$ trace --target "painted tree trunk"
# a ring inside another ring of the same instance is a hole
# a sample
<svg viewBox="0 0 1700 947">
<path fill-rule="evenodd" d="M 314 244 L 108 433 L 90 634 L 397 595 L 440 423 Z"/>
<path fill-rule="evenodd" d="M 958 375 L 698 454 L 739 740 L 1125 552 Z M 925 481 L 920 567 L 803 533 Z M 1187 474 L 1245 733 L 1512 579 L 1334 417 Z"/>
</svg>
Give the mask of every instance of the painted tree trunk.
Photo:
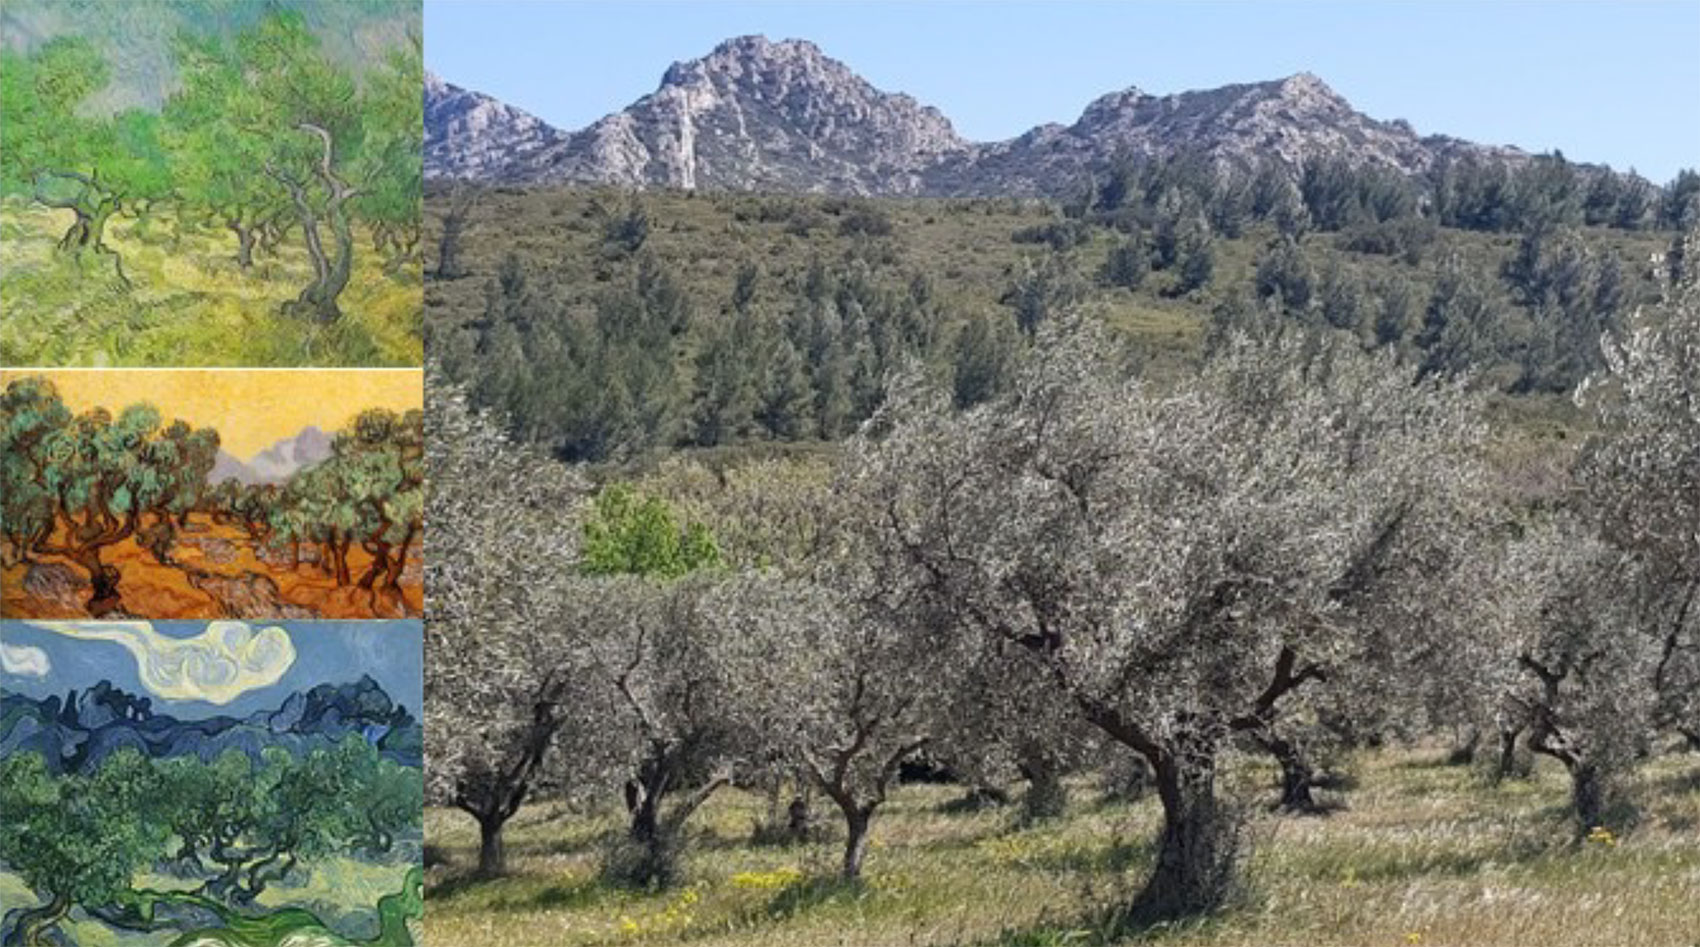
<svg viewBox="0 0 1700 947">
<path fill-rule="evenodd" d="M 228 225 L 238 238 L 238 246 L 236 259 L 241 269 L 246 270 L 251 268 L 253 261 L 253 251 L 256 244 L 257 234 L 254 226 L 240 221 L 231 221 Z"/>
<path fill-rule="evenodd" d="M 69 897 L 63 893 L 55 895 L 49 903 L 26 911 L 19 916 L 16 928 L 17 941 L 26 947 L 47 947 L 57 941 L 47 939 L 47 932 L 68 916 L 71 905 Z"/>
<path fill-rule="evenodd" d="M 99 545 L 80 547 L 72 553 L 72 559 L 89 575 L 91 583 L 91 594 L 85 605 L 91 614 L 97 617 L 118 608 L 121 603 L 119 584 L 121 576 L 117 569 L 102 562 Z"/>
</svg>

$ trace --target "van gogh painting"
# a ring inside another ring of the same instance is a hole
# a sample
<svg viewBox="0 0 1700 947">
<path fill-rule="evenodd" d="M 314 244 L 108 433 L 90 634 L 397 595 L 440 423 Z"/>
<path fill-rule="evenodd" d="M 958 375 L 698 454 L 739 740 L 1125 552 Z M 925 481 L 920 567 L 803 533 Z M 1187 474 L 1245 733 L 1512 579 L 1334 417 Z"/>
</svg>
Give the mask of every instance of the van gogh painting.
<svg viewBox="0 0 1700 947">
<path fill-rule="evenodd" d="M 421 371 L 417 369 L 179 370 L 65 370 L 0 372 L 0 616 L 8 618 L 81 618 L 400 619 L 422 614 L 423 451 Z"/>
<path fill-rule="evenodd" d="M 204 945 L 212 947 L 279 945 L 408 945 L 422 908 L 421 629 L 417 622 L 41 622 L 0 622 L 0 943 L 8 945 Z"/>
<path fill-rule="evenodd" d="M 175 2 L 9 0 L 0 11 L 0 102 L 5 124 L 0 166 L 0 365 L 417 365 L 421 363 L 422 282 L 419 253 L 423 87 L 420 0 L 222 2 L 218 0 Z"/>
</svg>

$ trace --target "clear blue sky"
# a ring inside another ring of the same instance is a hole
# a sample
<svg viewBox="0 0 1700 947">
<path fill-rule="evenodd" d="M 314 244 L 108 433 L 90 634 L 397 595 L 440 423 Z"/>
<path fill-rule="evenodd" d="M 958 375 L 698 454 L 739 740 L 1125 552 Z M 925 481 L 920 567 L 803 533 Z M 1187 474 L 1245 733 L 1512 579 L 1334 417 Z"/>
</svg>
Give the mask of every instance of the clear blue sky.
<svg viewBox="0 0 1700 947">
<path fill-rule="evenodd" d="M 1423 134 L 1438 132 L 1540 150 L 1560 148 L 1572 159 L 1632 166 L 1661 183 L 1682 167 L 1700 166 L 1700 0 L 1645 2 L 1204 2 L 822 2 L 811 0 L 752 2 L 561 2 L 557 0 L 425 0 L 426 64 L 447 80 L 494 95 L 563 128 L 577 129 L 653 90 L 670 62 L 699 57 L 725 38 L 745 34 L 810 39 L 883 90 L 906 92 L 942 110 L 966 137 L 1003 140 L 1045 121 L 1072 122 L 1093 97 L 1132 85 L 1159 94 L 1313 71 L 1373 118 L 1406 118 Z"/>
</svg>

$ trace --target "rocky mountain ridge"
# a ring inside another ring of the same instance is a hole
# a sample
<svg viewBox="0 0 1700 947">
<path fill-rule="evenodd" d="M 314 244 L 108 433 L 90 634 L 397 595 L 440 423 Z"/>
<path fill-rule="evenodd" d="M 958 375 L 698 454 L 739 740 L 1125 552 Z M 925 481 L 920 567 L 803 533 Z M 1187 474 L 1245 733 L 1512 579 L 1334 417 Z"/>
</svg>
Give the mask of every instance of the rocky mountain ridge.
<svg viewBox="0 0 1700 947">
<path fill-rule="evenodd" d="M 903 94 L 881 91 L 810 42 L 747 36 L 726 41 L 703 58 L 672 64 L 655 92 L 579 131 L 563 131 L 511 106 L 428 75 L 426 91 L 426 176 L 510 183 L 562 183 L 627 187 L 931 196 L 1057 195 L 1121 154 L 1153 157 L 1192 152 L 1239 164 L 1274 158 L 1294 166 L 1330 155 L 1418 174 L 1444 158 L 1466 155 L 1513 161 L 1528 157 L 1516 148 L 1479 145 L 1443 136 L 1421 136 L 1405 121 L 1368 118 L 1317 77 L 1305 72 L 1279 80 L 1158 96 L 1130 88 L 1098 97 L 1071 125 L 1045 124 L 1007 141 L 982 143 L 962 138 L 940 111 Z"/>
<path fill-rule="evenodd" d="M 244 461 L 222 450 L 217 454 L 214 466 L 208 475 L 207 482 L 215 485 L 227 479 L 235 479 L 243 485 L 270 484 L 281 483 L 300 470 L 318 463 L 332 456 L 332 437 L 314 425 L 309 425 L 293 436 L 278 441 Z"/>
<path fill-rule="evenodd" d="M 407 709 L 395 703 L 376 680 L 364 675 L 358 681 L 342 684 L 320 684 L 304 692 L 292 692 L 275 711 L 258 711 L 243 718 L 217 716 L 189 721 L 158 711 L 150 699 L 133 695 L 103 680 L 84 690 L 37 700 L 21 694 L 0 694 L 0 757 L 30 750 L 41 754 L 52 772 L 75 772 L 98 764 L 116 751 L 129 746 L 156 760 L 191 755 L 208 763 L 232 748 L 246 753 L 257 762 L 263 750 L 278 746 L 298 756 L 316 748 L 328 748 L 356 733 L 397 764 L 422 766 L 422 726 Z"/>
</svg>

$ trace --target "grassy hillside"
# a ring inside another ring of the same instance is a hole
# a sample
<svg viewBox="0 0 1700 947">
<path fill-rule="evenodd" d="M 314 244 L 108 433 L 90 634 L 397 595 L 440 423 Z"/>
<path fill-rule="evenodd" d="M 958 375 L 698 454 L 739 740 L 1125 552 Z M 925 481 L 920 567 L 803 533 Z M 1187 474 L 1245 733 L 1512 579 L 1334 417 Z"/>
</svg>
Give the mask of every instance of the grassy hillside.
<svg viewBox="0 0 1700 947">
<path fill-rule="evenodd" d="M 0 364 L 74 366 L 419 365 L 422 355 L 419 272 L 416 264 L 387 274 L 376 254 L 356 253 L 354 273 L 342 302 L 345 318 L 328 326 L 282 315 L 281 308 L 312 280 L 312 264 L 299 238 L 282 242 L 275 255 L 260 254 L 249 271 L 237 266 L 235 238 L 226 230 L 183 228 L 167 219 L 113 219 L 105 241 L 122 255 L 129 288 L 115 278 L 110 258 L 91 254 L 80 260 L 53 252 L 72 215 L 9 198 L 0 217 L 0 268 L 10 317 L 0 324 Z"/>
<path fill-rule="evenodd" d="M 476 824 L 456 811 L 428 812 L 427 835 L 450 859 L 431 873 L 425 932 L 430 943 L 503 945 L 696 944 L 719 947 L 922 944 L 1045 947 L 1101 943 L 1102 912 L 1135 889 L 1149 867 L 1158 811 L 1155 799 L 1105 803 L 1091 784 L 1074 783 L 1074 805 L 1053 825 L 1021 827 L 1010 810 L 946 811 L 960 786 L 905 785 L 876 819 L 866 882 L 857 888 L 830 881 L 839 851 L 833 839 L 793 847 L 751 845 L 750 828 L 764 814 L 764 799 L 724 790 L 693 820 L 702 836 L 690 844 L 687 887 L 653 894 L 611 888 L 596 880 L 596 856 L 621 822 L 612 811 L 587 815 L 540 803 L 521 813 L 510 832 L 511 877 L 471 886 L 465 882 L 477 849 Z M 1356 787 L 1333 797 L 1347 807 L 1326 817 L 1262 817 L 1252 823 L 1249 877 L 1242 908 L 1217 919 L 1148 933 L 1137 942 L 1201 947 L 1307 945 L 1468 945 L 1472 947 L 1688 945 L 1700 934 L 1693 906 L 1700 901 L 1700 771 L 1694 756 L 1664 756 L 1642 769 L 1637 789 L 1649 802 L 1641 829 L 1621 840 L 1597 836 L 1574 850 L 1565 843 L 1565 778 L 1548 760 L 1531 779 L 1488 787 L 1469 768 L 1442 765 L 1443 749 L 1433 747 L 1364 754 L 1355 763 Z M 1260 800 L 1274 774 L 1241 760 L 1234 777 L 1240 797 Z M 818 813 L 828 834 L 843 831 L 824 800 Z"/>
</svg>

